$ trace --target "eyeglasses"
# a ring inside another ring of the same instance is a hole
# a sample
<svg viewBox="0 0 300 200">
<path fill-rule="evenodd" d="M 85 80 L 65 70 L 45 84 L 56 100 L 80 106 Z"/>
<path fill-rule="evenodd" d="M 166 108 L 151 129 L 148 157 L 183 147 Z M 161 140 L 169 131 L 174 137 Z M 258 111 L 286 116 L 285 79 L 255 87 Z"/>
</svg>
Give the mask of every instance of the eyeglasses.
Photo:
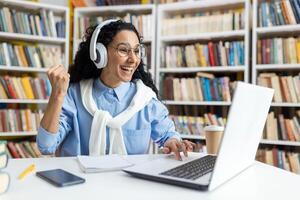
<svg viewBox="0 0 300 200">
<path fill-rule="evenodd" d="M 143 44 L 139 44 L 137 47 L 133 48 L 130 47 L 130 45 L 124 44 L 118 44 L 117 47 L 112 47 L 117 50 L 117 52 L 121 57 L 125 57 L 129 56 L 130 52 L 133 51 L 134 55 L 139 59 L 140 59 L 144 58 L 146 54 L 146 50 L 144 45 Z"/>
</svg>

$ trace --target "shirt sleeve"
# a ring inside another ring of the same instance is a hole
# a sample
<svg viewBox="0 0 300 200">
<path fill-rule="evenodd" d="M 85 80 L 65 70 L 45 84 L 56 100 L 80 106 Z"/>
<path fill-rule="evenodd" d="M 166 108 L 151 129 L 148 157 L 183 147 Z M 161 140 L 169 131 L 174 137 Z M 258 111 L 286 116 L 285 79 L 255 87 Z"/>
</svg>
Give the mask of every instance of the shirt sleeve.
<svg viewBox="0 0 300 200">
<path fill-rule="evenodd" d="M 41 126 L 39 127 L 38 132 L 36 139 L 37 144 L 40 151 L 44 154 L 53 154 L 73 127 L 73 119 L 75 115 L 76 117 L 76 108 L 73 97 L 72 98 L 71 91 L 71 86 L 68 90 L 67 94 L 65 97 L 60 116 L 59 121 L 59 129 L 57 133 L 51 133 L 46 130 Z"/>
<path fill-rule="evenodd" d="M 175 131 L 175 126 L 173 122 L 168 116 L 169 113 L 167 108 L 160 101 L 156 99 L 152 99 L 151 118 L 151 136 L 152 140 L 159 144 L 160 147 L 162 147 L 166 141 L 170 138 L 175 138 L 179 140 L 181 140 L 180 134 L 179 133 Z"/>
</svg>

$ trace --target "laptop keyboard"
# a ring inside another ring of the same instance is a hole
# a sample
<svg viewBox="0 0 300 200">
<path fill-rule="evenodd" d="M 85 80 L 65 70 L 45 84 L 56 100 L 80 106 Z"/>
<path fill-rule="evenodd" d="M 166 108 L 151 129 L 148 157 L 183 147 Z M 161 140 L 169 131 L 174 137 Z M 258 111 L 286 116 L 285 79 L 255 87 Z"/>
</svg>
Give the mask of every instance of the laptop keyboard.
<svg viewBox="0 0 300 200">
<path fill-rule="evenodd" d="M 202 157 L 200 158 L 184 164 L 177 167 L 164 172 L 160 173 L 160 175 L 173 176 L 171 177 L 182 178 L 187 179 L 194 180 L 212 171 L 213 170 L 216 159 L 216 156 L 208 155 L 204 157 Z"/>
</svg>

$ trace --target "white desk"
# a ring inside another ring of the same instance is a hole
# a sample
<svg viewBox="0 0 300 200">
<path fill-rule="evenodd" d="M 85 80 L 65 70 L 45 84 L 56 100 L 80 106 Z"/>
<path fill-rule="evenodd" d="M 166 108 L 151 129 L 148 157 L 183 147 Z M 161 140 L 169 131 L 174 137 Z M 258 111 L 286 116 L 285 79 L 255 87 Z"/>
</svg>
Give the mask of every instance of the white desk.
<svg viewBox="0 0 300 200">
<path fill-rule="evenodd" d="M 18 199 L 22 200 L 47 199 L 55 200 L 80 199 L 97 199 L 101 200 L 108 199 L 136 199 L 140 200 L 149 199 L 153 200 L 158 199 L 186 200 L 190 199 L 195 200 L 216 199 L 220 200 L 247 199 L 268 199 L 289 200 L 300 199 L 299 187 L 300 185 L 300 176 L 292 173 L 257 162 L 251 167 L 222 186 L 211 192 L 203 192 L 186 188 L 135 178 L 121 171 L 89 174 L 84 174 L 79 168 L 76 158 L 72 157 L 66 158 L 50 158 L 28 159 L 11 159 L 5 171 L 10 172 L 11 180 L 11 184 L 8 192 L 0 196 L 0 200 L 13 200 Z M 36 165 L 37 171 L 58 168 L 64 169 L 86 179 L 84 184 L 60 188 L 55 187 L 35 176 L 35 174 L 31 174 L 25 179 L 21 181 L 16 178 L 26 167 L 33 163 Z"/>
</svg>

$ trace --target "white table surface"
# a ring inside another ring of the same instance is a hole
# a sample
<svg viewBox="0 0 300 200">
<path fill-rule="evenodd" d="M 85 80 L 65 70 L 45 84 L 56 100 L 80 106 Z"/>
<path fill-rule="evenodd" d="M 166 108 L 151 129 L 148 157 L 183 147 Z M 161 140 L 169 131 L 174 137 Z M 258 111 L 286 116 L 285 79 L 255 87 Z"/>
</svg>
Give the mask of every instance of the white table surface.
<svg viewBox="0 0 300 200">
<path fill-rule="evenodd" d="M 268 165 L 258 162 L 229 181 L 211 192 L 203 192 L 196 190 L 135 178 L 121 171 L 86 174 L 81 171 L 75 157 L 64 157 L 60 158 L 46 158 L 24 159 L 11 159 L 5 171 L 9 173 L 11 177 L 11 181 L 9 189 L 5 194 L 0 195 L 0 200 L 13 200 L 18 199 L 22 200 L 49 199 L 57 200 L 80 199 L 115 199 L 119 198 L 123 200 L 130 199 L 137 199 L 141 200 L 150 199 L 159 199 L 168 200 L 166 199 L 180 200 L 197 199 L 202 200 L 227 199 L 225 200 L 239 199 L 243 200 L 266 199 L 291 200 L 300 199 L 300 176 Z M 18 180 L 17 177 L 29 164 L 35 164 L 38 171 L 59 168 L 66 170 L 86 179 L 86 182 L 83 184 L 60 188 L 51 185 L 38 177 L 33 173 L 29 175 L 23 180 Z M 147 159 L 154 159 L 150 156 L 147 155 L 143 156 L 130 156 L 129 158 L 137 162 L 141 162 Z"/>
</svg>

